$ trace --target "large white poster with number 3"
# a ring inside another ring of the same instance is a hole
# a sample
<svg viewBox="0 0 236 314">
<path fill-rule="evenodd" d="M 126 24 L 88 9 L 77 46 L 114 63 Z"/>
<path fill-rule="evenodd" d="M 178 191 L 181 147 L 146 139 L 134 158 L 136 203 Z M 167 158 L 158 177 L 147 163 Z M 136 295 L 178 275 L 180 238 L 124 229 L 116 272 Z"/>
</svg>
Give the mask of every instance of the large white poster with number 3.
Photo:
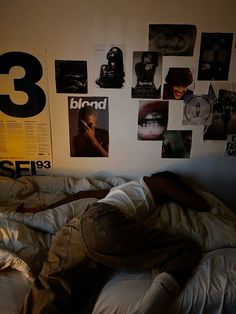
<svg viewBox="0 0 236 314">
<path fill-rule="evenodd" d="M 48 175 L 52 173 L 52 163 L 49 107 L 47 95 L 46 56 L 45 51 L 36 51 L 32 52 L 20 51 L 0 51 L 0 154 L 0 175 L 13 177 L 17 177 L 25 175 Z"/>
</svg>

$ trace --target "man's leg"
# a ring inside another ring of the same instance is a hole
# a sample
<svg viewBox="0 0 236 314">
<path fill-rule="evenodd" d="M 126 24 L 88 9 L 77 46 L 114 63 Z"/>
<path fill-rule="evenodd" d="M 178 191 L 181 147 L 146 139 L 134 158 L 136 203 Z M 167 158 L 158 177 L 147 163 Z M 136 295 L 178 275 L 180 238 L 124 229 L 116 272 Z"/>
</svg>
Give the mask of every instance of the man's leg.
<svg viewBox="0 0 236 314">
<path fill-rule="evenodd" d="M 90 295 L 90 289 L 100 279 L 98 275 L 96 263 L 94 263 L 86 256 L 80 239 L 79 222 L 79 218 L 75 217 L 57 233 L 52 243 L 47 260 L 44 264 L 42 269 L 39 275 L 36 279 L 29 294 L 26 299 L 21 313 L 34 314 L 41 314 L 45 313 L 49 314 L 64 313 L 73 313 L 73 300 L 76 301 L 75 313 L 77 313 L 88 295 Z"/>
<path fill-rule="evenodd" d="M 172 235 L 162 230 L 146 230 L 132 219 L 126 217 L 116 208 L 110 205 L 101 203 L 91 204 L 89 210 L 84 215 L 81 221 L 81 230 L 84 237 L 84 241 L 88 255 L 97 262 L 108 266 L 115 269 L 137 270 L 150 269 L 154 269 L 157 275 L 150 289 L 140 302 L 135 312 L 137 314 L 147 314 L 161 312 L 170 304 L 174 297 L 178 294 L 200 259 L 202 254 L 201 249 L 197 243 L 190 239 L 180 236 Z"/>
<path fill-rule="evenodd" d="M 175 272 L 194 268 L 199 260 L 202 254 L 200 246 L 194 241 L 183 236 L 173 235 L 161 229 L 146 230 L 143 226 L 138 224 L 133 218 L 128 218 L 118 209 L 111 205 L 100 202 L 89 205 L 89 211 L 86 211 L 81 220 L 81 232 L 85 249 L 88 256 L 95 261 L 113 268 L 121 268 L 134 270 L 149 269 L 156 268 L 160 272 L 167 271 L 171 271 Z"/>
</svg>

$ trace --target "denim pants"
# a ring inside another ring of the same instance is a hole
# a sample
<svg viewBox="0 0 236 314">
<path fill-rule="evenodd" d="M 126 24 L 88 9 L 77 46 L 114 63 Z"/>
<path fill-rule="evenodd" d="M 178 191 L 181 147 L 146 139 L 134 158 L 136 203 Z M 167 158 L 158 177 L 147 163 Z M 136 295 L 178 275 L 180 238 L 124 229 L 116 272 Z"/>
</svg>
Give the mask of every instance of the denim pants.
<svg viewBox="0 0 236 314">
<path fill-rule="evenodd" d="M 22 313 L 33 314 L 76 313 L 91 313 L 93 304 L 108 271 L 112 269 L 122 269 L 135 271 L 155 268 L 156 272 L 188 272 L 193 270 L 201 256 L 201 250 L 198 244 L 186 237 L 173 235 L 163 230 L 157 229 L 149 230 L 138 224 L 134 218 L 128 218 L 118 209 L 113 206 L 100 202 L 94 202 L 79 216 L 74 218 L 61 229 L 57 233 L 53 241 L 47 258 L 40 273 L 34 283 L 30 292 L 25 301 Z"/>
</svg>

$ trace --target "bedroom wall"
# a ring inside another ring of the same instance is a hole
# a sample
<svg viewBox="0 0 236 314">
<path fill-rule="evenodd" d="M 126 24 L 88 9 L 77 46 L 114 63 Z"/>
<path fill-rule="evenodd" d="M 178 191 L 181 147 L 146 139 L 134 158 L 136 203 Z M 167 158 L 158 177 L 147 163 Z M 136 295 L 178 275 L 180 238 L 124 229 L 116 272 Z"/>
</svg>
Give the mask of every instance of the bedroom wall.
<svg viewBox="0 0 236 314">
<path fill-rule="evenodd" d="M 192 24 L 197 26 L 197 37 L 192 61 L 197 67 L 199 55 L 200 39 L 201 32 L 229 32 L 236 33 L 236 24 L 235 15 L 236 5 L 235 0 L 216 1 L 204 0 L 195 1 L 183 0 L 154 0 L 140 1 L 128 0 L 112 1 L 102 0 L 98 1 L 86 0 L 39 0 L 1 0 L 0 5 L 1 18 L 0 23 L 0 35 L 1 49 L 10 51 L 17 50 L 29 51 L 41 49 L 45 49 L 47 58 L 48 96 L 50 110 L 52 133 L 53 167 L 55 175 L 98 176 L 116 175 L 133 178 L 159 170 L 174 170 L 188 179 L 200 188 L 207 188 L 229 204 L 236 208 L 236 197 L 234 192 L 236 183 L 236 157 L 224 157 L 225 142 L 203 142 L 203 126 L 182 126 L 182 103 L 170 101 L 168 129 L 193 129 L 193 136 L 191 159 L 161 159 L 161 142 L 151 141 L 137 141 L 137 126 L 138 100 L 130 98 L 130 90 L 132 82 L 132 57 L 133 51 L 148 50 L 148 24 Z M 109 96 L 109 102 L 110 146 L 108 158 L 71 158 L 69 154 L 69 140 L 67 94 L 56 94 L 55 82 L 54 60 L 88 60 L 88 96 Z M 126 84 L 124 88 L 117 90 L 101 89 L 94 87 L 94 47 L 99 44 L 125 45 L 125 56 Z M 234 37 L 231 61 L 229 80 L 236 81 L 236 51 Z M 208 88 L 208 82 L 197 82 L 196 87 L 199 93 L 206 93 Z"/>
</svg>

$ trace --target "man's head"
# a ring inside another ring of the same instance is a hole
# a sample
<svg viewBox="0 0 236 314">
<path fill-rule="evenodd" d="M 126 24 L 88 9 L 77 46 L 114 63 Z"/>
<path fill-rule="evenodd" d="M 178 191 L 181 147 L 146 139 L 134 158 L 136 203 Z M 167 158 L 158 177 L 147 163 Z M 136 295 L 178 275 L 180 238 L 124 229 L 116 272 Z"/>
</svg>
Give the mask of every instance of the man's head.
<svg viewBox="0 0 236 314">
<path fill-rule="evenodd" d="M 96 128 L 97 124 L 97 114 L 94 108 L 90 106 L 86 106 L 82 108 L 79 111 L 78 127 L 80 128 L 81 124 L 81 120 L 85 122 L 90 128 L 94 130 Z"/>
<path fill-rule="evenodd" d="M 188 68 L 169 68 L 168 75 L 167 73 L 166 79 L 165 79 L 168 85 L 172 86 L 172 90 L 174 97 L 174 98 L 178 100 L 182 98 L 187 91 L 187 86 L 189 86 L 193 81 L 193 76 L 190 69 Z"/>
</svg>

